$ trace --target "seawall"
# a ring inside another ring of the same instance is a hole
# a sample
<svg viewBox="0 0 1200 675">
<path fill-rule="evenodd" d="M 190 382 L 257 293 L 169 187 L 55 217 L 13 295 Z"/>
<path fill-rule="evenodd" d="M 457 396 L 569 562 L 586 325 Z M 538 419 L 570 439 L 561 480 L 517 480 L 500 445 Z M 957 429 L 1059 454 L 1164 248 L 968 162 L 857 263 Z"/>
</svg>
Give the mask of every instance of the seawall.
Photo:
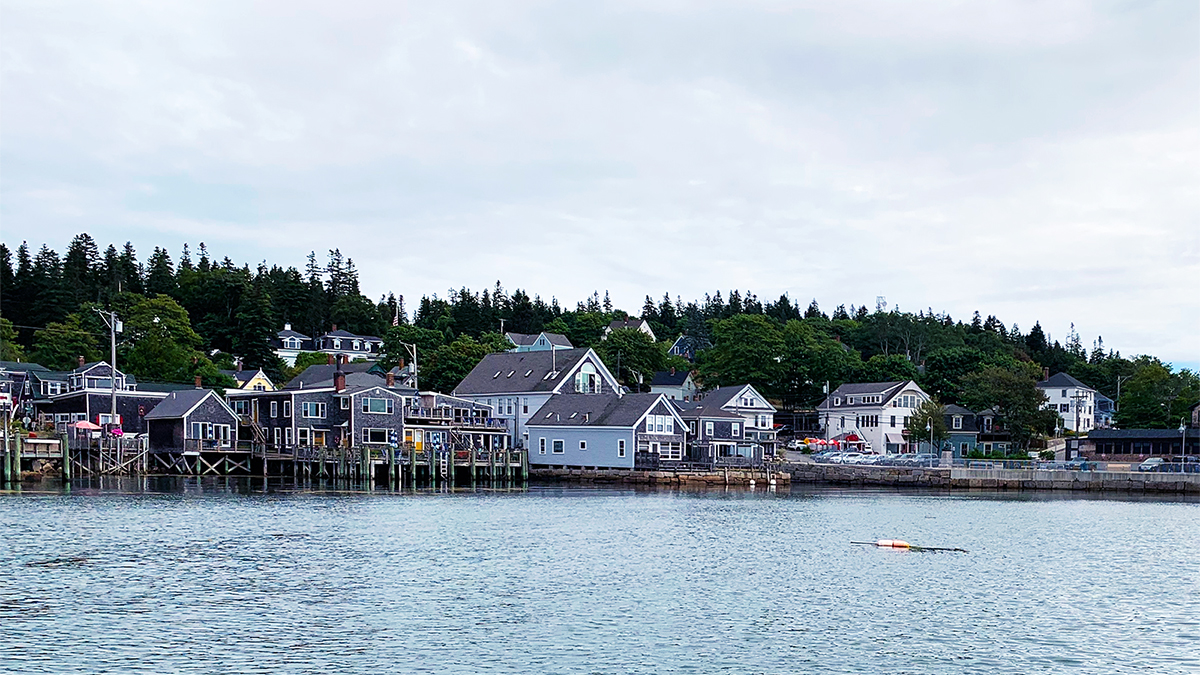
<svg viewBox="0 0 1200 675">
<path fill-rule="evenodd" d="M 791 476 L 793 482 L 850 485 L 878 485 L 909 486 L 954 489 L 1041 490 L 1105 490 L 1172 493 L 1200 493 L 1200 474 L 1184 474 L 1096 471 L 1050 470 L 896 467 L 820 464 L 787 464 L 785 469 Z"/>
<path fill-rule="evenodd" d="M 756 469 L 672 470 L 642 470 L 586 468 L 530 468 L 531 480 L 600 484 L 604 483 L 621 484 L 693 485 L 694 486 L 748 485 L 753 481 L 758 485 L 768 485 L 773 478 L 778 483 L 790 483 L 791 475 L 787 471 Z"/>
</svg>

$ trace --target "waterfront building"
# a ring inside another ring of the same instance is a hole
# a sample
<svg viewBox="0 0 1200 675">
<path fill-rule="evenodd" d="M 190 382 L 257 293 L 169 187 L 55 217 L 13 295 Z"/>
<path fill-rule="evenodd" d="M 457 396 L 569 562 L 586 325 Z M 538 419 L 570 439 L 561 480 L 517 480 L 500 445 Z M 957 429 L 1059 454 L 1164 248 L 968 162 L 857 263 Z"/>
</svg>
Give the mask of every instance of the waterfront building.
<svg viewBox="0 0 1200 675">
<path fill-rule="evenodd" d="M 931 399 L 913 380 L 875 383 L 850 383 L 841 385 L 818 406 L 818 413 L 824 425 L 826 441 L 851 431 L 867 442 L 868 451 L 894 453 L 909 450 L 909 445 L 903 434 L 905 426 L 918 407 Z"/>
<path fill-rule="evenodd" d="M 1096 427 L 1095 420 L 1095 399 L 1097 392 L 1072 376 L 1060 372 L 1039 382 L 1037 386 L 1048 399 L 1042 406 L 1058 413 L 1061 428 L 1080 434 L 1085 433 Z"/>
<path fill-rule="evenodd" d="M 686 426 L 676 407 L 662 394 L 609 392 L 596 394 L 564 393 L 551 397 L 536 412 L 526 425 L 531 444 L 528 450 L 530 467 L 652 468 L 669 466 L 685 460 Z"/>
<path fill-rule="evenodd" d="M 65 432 L 68 424 L 84 420 L 101 426 L 118 426 L 127 434 L 146 433 L 145 416 L 171 392 L 192 387 L 191 385 L 138 383 L 134 377 L 112 367 L 105 361 L 86 363 L 81 364 L 60 380 L 50 371 L 38 371 L 35 376 L 38 386 L 33 389 L 47 393 L 36 394 L 32 401 L 32 407 L 39 423 L 54 426 L 58 432 Z M 112 398 L 116 401 L 116 418 L 112 417 Z"/>
<path fill-rule="evenodd" d="M 979 434 L 978 417 L 973 411 L 961 406 L 951 404 L 944 406 L 944 420 L 948 435 L 948 443 L 956 458 L 965 457 L 977 447 Z"/>
<path fill-rule="evenodd" d="M 331 355 L 345 355 L 351 360 L 361 360 L 374 361 L 382 356 L 383 342 L 382 338 L 366 335 L 357 335 L 337 328 L 336 323 L 327 334 L 312 338 L 293 330 L 291 324 L 287 323 L 272 342 L 276 354 L 290 366 L 294 366 L 297 356 L 302 352 L 319 352 Z"/>
<path fill-rule="evenodd" d="M 555 395 L 571 393 L 592 394 L 619 393 L 620 387 L 599 356 L 591 348 L 577 349 L 493 353 L 486 355 L 452 391 L 453 396 L 490 406 L 493 417 L 504 421 L 507 427 L 512 447 L 529 447 L 529 436 L 526 426 L 533 414 Z"/>
<path fill-rule="evenodd" d="M 764 452 L 761 445 L 747 440 L 744 434 L 745 418 L 740 414 L 722 408 L 719 401 L 706 398 L 701 401 L 672 400 L 673 404 L 686 424 L 688 432 L 687 456 L 690 461 L 708 466 L 756 466 L 762 463 Z"/>
<path fill-rule="evenodd" d="M 145 416 L 150 452 L 180 450 L 187 452 L 196 452 L 218 450 L 230 450 L 237 447 L 238 437 L 238 416 L 213 390 L 194 388 L 170 393 Z"/>
<path fill-rule="evenodd" d="M 766 456 L 773 456 L 776 452 L 777 434 L 774 428 L 774 416 L 777 410 L 771 403 L 750 384 L 719 387 L 698 397 L 707 406 L 714 406 L 743 418 L 743 436 L 745 441 L 761 445 Z"/>
</svg>

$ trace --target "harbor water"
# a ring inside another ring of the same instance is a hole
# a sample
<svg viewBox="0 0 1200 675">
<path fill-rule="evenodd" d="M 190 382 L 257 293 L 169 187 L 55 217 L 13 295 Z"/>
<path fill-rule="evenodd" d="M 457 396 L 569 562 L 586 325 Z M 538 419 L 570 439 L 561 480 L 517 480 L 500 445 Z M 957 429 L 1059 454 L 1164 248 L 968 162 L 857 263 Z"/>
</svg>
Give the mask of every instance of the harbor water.
<svg viewBox="0 0 1200 675">
<path fill-rule="evenodd" d="M 83 673 L 1199 673 L 1200 663 L 1200 501 L 1190 498 L 1042 494 L 928 493 L 793 487 L 790 492 L 715 490 L 695 492 L 547 487 L 526 490 L 392 494 L 279 489 L 191 480 L 131 488 L 0 495 L 0 672 Z M 918 553 L 849 544 L 885 538 L 966 549 L 969 553 Z"/>
</svg>

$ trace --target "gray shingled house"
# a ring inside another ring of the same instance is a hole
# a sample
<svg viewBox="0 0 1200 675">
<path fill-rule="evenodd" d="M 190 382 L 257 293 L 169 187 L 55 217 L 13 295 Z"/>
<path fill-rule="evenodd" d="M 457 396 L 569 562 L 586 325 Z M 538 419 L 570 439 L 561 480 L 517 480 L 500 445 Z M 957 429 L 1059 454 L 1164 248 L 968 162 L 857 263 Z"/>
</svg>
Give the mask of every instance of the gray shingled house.
<svg viewBox="0 0 1200 675">
<path fill-rule="evenodd" d="M 536 413 L 527 425 L 530 440 L 529 461 L 531 466 L 552 466 L 614 468 L 655 467 L 683 461 L 686 442 L 686 425 L 677 410 L 664 395 L 644 393 L 622 395 L 614 392 L 599 394 L 568 393 L 551 397 Z"/>
</svg>

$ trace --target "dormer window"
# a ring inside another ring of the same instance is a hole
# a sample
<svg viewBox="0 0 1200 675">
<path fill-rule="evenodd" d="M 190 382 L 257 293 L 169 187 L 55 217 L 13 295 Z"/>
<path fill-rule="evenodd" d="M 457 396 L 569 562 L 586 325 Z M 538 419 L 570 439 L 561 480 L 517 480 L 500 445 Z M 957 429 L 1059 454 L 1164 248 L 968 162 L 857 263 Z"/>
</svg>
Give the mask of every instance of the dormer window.
<svg viewBox="0 0 1200 675">
<path fill-rule="evenodd" d="M 836 397 L 833 401 L 833 405 L 836 406 L 840 406 L 841 404 L 841 399 L 840 397 Z"/>
</svg>

